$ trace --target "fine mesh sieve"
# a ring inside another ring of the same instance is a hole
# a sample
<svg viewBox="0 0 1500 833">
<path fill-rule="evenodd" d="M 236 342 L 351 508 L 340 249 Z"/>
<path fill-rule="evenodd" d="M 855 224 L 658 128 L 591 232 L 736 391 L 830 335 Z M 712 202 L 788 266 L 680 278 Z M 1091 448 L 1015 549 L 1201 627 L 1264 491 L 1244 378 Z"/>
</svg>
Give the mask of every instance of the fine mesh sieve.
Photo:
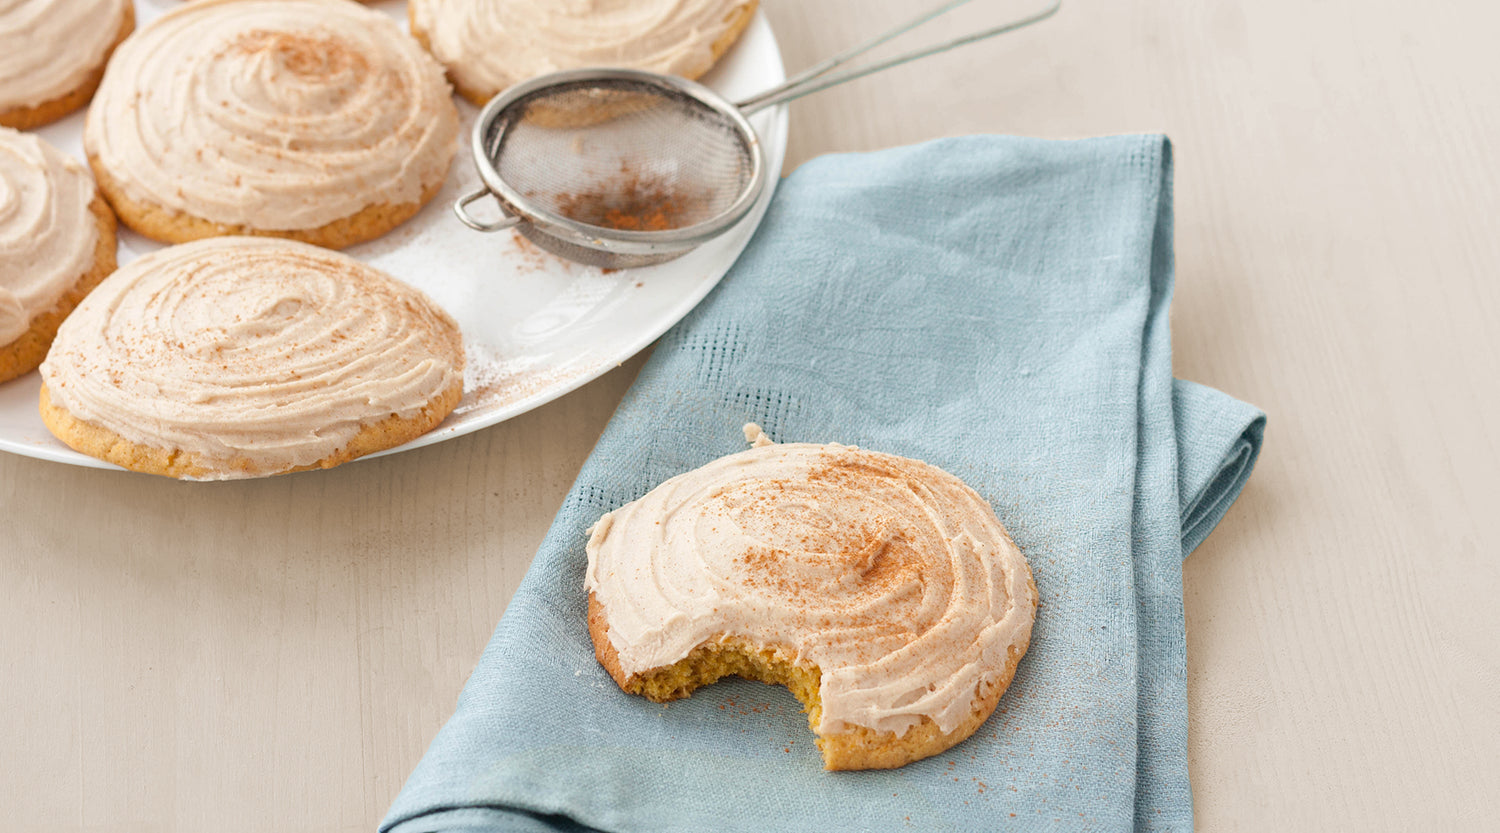
<svg viewBox="0 0 1500 833">
<path fill-rule="evenodd" d="M 674 77 L 629 70 L 574 70 L 545 76 L 511 88 L 489 103 L 475 125 L 474 152 L 486 189 L 462 198 L 455 207 L 464 223 L 486 231 L 513 226 L 540 247 L 572 260 L 613 269 L 642 266 L 676 257 L 729 228 L 748 212 L 764 185 L 765 171 L 759 138 L 741 112 L 699 84 Z M 495 194 L 507 216 L 494 224 L 476 220 L 464 208 L 489 193 Z"/>
<path fill-rule="evenodd" d="M 484 188 L 459 199 L 453 207 L 461 222 L 485 233 L 513 227 L 539 247 L 580 263 L 607 268 L 635 268 L 674 259 L 729 229 L 749 212 L 767 183 L 762 144 L 746 116 L 761 109 L 903 63 L 1013 30 L 1049 17 L 1061 5 L 1059 0 L 1026 17 L 859 68 L 829 76 L 831 69 L 972 0 L 952 0 L 932 11 L 812 67 L 776 87 L 735 105 L 700 84 L 672 76 L 627 69 L 587 69 L 552 73 L 509 88 L 490 101 L 477 118 L 471 147 Z M 495 197 L 504 216 L 491 222 L 472 216 L 468 206 L 487 196 Z"/>
</svg>

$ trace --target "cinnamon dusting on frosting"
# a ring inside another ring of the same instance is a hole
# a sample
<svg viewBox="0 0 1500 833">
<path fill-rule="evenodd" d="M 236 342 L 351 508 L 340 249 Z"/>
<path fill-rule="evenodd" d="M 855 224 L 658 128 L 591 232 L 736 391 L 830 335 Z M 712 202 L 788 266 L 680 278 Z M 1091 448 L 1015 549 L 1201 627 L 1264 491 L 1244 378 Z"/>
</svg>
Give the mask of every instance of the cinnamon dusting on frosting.
<svg viewBox="0 0 1500 833">
<path fill-rule="evenodd" d="M 1033 601 L 1028 567 L 985 501 L 955 477 L 922 462 L 837 444 L 774 444 L 752 423 L 744 431 L 755 447 L 670 479 L 642 498 L 605 515 L 591 532 L 586 583 L 608 616 L 609 637 L 626 675 L 678 663 L 699 645 L 731 636 L 791 650 L 800 660 L 820 668 L 821 732 L 839 732 L 849 724 L 899 734 L 926 715 L 947 732 L 968 716 L 977 687 L 1005 671 L 1009 647 L 1029 638 Z"/>
<path fill-rule="evenodd" d="M 84 136 L 86 150 L 132 200 L 218 223 L 264 230 L 316 229 L 377 204 L 410 205 L 444 179 L 457 146 L 458 118 L 442 68 L 389 17 L 345 0 L 200 0 L 170 12 L 131 36 L 117 49 L 90 108 Z"/>
<path fill-rule="evenodd" d="M 350 49 L 342 39 L 326 35 L 279 31 L 254 30 L 242 33 L 228 48 L 244 56 L 268 55 L 279 65 L 306 80 L 317 81 L 335 78 L 346 73 L 362 73 L 368 71 L 369 61 L 362 53 Z"/>
<path fill-rule="evenodd" d="M 63 324 L 41 371 L 53 403 L 79 418 L 143 446 L 188 451 L 211 461 L 244 460 L 260 475 L 289 470 L 329 457 L 370 421 L 415 415 L 437 395 L 461 383 L 464 357 L 455 322 L 417 291 L 352 258 L 309 245 L 276 239 L 225 237 L 166 248 L 127 264 L 94 290 Z"/>
</svg>

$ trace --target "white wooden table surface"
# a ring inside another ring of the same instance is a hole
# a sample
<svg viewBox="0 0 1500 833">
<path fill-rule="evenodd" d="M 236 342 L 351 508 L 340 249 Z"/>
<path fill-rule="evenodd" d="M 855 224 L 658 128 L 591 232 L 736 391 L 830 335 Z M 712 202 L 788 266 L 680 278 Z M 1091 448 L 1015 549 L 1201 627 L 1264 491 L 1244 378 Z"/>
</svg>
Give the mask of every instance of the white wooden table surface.
<svg viewBox="0 0 1500 833">
<path fill-rule="evenodd" d="M 1500 14 L 1485 2 L 1071 0 L 1055 20 L 1000 41 L 953 53 L 794 104 L 788 169 L 822 152 L 873 149 L 966 132 L 998 132 L 1057 137 L 1162 130 L 1175 140 L 1178 278 L 1173 317 L 1176 372 L 1261 405 L 1271 416 L 1266 452 L 1237 506 L 1186 566 L 1190 691 L 1190 760 L 1199 827 L 1205 830 L 1497 830 L 1492 797 L 1500 794 L 1500 163 L 1500 58 L 1493 41 Z M 419 451 L 323 472 L 212 487 L 0 456 L 0 829 L 29 831 L 371 831 L 443 721 L 583 460 L 639 366 L 639 358 L 559 402 L 480 433 Z M 763 0 L 793 70 L 926 5 L 912 0 Z"/>
</svg>

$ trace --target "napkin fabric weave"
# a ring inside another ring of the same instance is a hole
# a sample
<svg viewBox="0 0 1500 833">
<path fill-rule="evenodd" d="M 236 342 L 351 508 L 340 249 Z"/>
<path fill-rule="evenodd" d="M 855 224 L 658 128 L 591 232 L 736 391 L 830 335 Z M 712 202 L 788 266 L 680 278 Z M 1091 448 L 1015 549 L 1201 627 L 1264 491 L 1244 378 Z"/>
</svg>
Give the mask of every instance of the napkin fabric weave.
<svg viewBox="0 0 1500 833">
<path fill-rule="evenodd" d="M 382 829 L 399 833 L 490 830 L 1191 830 L 1181 560 L 1212 530 L 1247 480 L 1260 444 L 1265 417 L 1252 406 L 1172 377 L 1168 312 L 1173 277 L 1170 145 L 1160 136 L 1131 136 L 1068 142 L 977 136 L 809 162 L 783 183 L 757 236 L 722 284 L 659 344 L 589 458 L 447 723 L 393 805 Z M 670 477 L 745 447 L 739 427 L 753 420 L 778 442 L 839 442 L 924 460 L 956 474 L 988 499 L 1030 562 L 1041 600 L 1030 648 L 996 713 L 972 738 L 941 755 L 891 771 L 825 773 L 799 705 L 786 690 L 740 680 L 723 681 L 665 707 L 621 692 L 595 660 L 586 625 L 585 530 L 599 517 Z"/>
</svg>

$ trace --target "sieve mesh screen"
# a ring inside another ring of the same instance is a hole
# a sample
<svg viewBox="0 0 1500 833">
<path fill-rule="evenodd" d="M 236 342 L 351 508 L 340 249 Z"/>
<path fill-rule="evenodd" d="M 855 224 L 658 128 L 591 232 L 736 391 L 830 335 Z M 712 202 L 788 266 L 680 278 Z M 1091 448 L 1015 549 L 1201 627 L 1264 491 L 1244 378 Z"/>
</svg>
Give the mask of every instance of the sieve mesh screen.
<svg viewBox="0 0 1500 833">
<path fill-rule="evenodd" d="M 655 231 L 684 228 L 713 220 L 728 211 L 752 184 L 754 165 L 751 153 L 733 122 L 704 103 L 670 88 L 628 79 L 607 78 L 552 85 L 518 99 L 499 114 L 484 145 L 500 179 L 527 200 L 526 211 L 570 219 L 606 230 Z"/>
</svg>

